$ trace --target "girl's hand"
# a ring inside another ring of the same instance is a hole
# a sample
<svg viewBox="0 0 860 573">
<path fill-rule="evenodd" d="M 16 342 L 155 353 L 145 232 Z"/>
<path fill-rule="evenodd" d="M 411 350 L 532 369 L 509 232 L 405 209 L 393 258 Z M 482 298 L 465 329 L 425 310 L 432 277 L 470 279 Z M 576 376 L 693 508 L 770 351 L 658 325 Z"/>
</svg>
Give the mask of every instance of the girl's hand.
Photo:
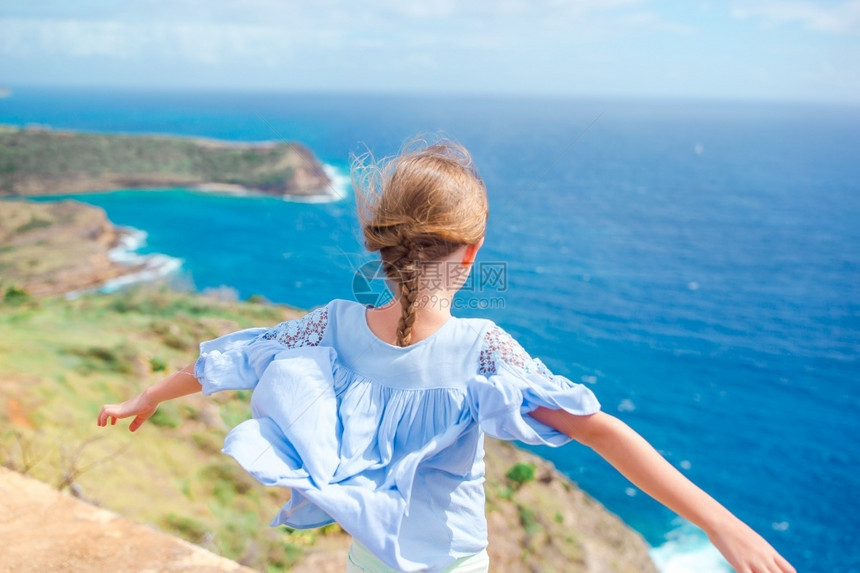
<svg viewBox="0 0 860 573">
<path fill-rule="evenodd" d="M 102 427 L 106 426 L 109 420 L 111 425 L 115 425 L 118 419 L 135 416 L 129 427 L 130 431 L 134 432 L 149 418 L 154 414 L 158 406 L 158 402 L 150 398 L 147 392 L 144 392 L 139 395 L 120 404 L 105 405 L 101 410 L 98 417 L 98 425 Z"/>
<path fill-rule="evenodd" d="M 708 533 L 709 539 L 738 573 L 796 573 L 794 568 L 769 544 L 758 534 L 744 523 L 736 518 L 732 518 L 729 522 Z"/>
<path fill-rule="evenodd" d="M 154 414 L 158 406 L 162 402 L 201 391 L 201 384 L 194 375 L 194 364 L 190 364 L 181 370 L 169 376 L 137 396 L 120 404 L 104 405 L 98 417 L 98 425 L 104 428 L 110 420 L 111 425 L 115 425 L 117 419 L 135 416 L 129 427 L 130 431 L 134 432 L 149 418 Z"/>
</svg>

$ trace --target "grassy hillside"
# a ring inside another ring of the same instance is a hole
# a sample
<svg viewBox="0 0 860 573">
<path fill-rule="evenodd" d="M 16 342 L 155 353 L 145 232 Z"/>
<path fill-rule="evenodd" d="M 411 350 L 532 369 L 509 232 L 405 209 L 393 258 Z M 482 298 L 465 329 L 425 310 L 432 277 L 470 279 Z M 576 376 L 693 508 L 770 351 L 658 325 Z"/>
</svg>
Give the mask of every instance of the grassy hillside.
<svg viewBox="0 0 860 573">
<path fill-rule="evenodd" d="M 0 126 L 0 195 L 35 195 L 107 190 L 134 187 L 160 187 L 206 185 L 233 185 L 277 195 L 302 195 L 326 193 L 330 182 L 314 155 L 304 146 L 294 143 L 243 145 L 204 139 L 166 136 L 106 134 L 30 129 Z"/>
</svg>

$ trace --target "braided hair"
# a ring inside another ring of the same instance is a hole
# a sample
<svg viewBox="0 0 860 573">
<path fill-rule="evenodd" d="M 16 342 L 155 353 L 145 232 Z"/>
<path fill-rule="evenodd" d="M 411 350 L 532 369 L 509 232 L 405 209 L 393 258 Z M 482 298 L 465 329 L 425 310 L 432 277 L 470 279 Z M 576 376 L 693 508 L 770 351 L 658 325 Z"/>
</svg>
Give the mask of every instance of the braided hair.
<svg viewBox="0 0 860 573">
<path fill-rule="evenodd" d="M 356 158 L 353 164 L 352 175 L 366 249 L 372 252 L 379 251 L 386 276 L 396 287 L 396 296 L 403 308 L 397 329 L 397 346 L 406 346 L 410 344 L 418 307 L 420 290 L 428 267 L 446 257 L 462 246 L 476 244 L 484 236 L 488 212 L 486 190 L 472 163 L 471 157 L 462 146 L 449 142 L 428 145 L 423 141 L 416 141 L 406 146 L 400 155 L 375 163 L 369 155 Z"/>
</svg>

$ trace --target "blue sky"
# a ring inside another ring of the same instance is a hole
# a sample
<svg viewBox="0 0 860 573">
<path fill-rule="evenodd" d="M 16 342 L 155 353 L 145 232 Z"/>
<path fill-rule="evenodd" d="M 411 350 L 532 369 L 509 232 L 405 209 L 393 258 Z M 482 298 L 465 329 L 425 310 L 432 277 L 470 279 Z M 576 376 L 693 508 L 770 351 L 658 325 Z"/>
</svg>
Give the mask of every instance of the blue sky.
<svg viewBox="0 0 860 573">
<path fill-rule="evenodd" d="M 293 90 L 570 95 L 584 97 L 660 97 L 826 101 L 860 103 L 860 1 L 745 0 L 668 2 L 641 0 L 507 0 L 485 1 L 425 0 L 414 2 L 392 0 L 295 2 L 284 0 L 144 0 L 129 2 L 99 0 L 5 0 L 0 7 L 0 85 L 79 85 L 188 89 Z"/>
</svg>

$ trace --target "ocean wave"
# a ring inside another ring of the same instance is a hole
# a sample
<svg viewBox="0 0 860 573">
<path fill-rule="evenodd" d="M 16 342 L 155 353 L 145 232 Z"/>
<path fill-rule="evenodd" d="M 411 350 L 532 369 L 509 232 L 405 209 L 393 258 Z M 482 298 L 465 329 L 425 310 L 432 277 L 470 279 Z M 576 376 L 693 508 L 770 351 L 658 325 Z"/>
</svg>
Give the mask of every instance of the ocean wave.
<svg viewBox="0 0 860 573">
<path fill-rule="evenodd" d="M 118 244 L 107 253 L 108 258 L 113 262 L 131 267 L 140 267 L 138 271 L 128 273 L 108 280 L 94 288 L 77 290 L 66 293 L 66 298 L 73 299 L 85 293 L 95 291 L 105 293 L 114 292 L 126 286 L 144 282 L 150 282 L 169 275 L 179 269 L 183 263 L 182 259 L 156 253 L 143 255 L 135 251 L 146 245 L 147 232 L 131 227 L 117 226 L 121 233 Z"/>
<path fill-rule="evenodd" d="M 136 251 L 146 244 L 147 232 L 131 227 L 118 227 L 123 233 L 117 245 L 108 252 L 108 257 L 111 261 L 130 266 L 142 266 L 141 270 L 111 279 L 102 284 L 97 290 L 105 293 L 112 292 L 129 285 L 144 282 L 150 282 L 168 275 L 179 269 L 183 261 L 177 258 L 157 253 L 142 255 Z"/>
<path fill-rule="evenodd" d="M 171 274 L 180 268 L 183 260 L 160 254 L 154 254 L 145 256 L 145 268 L 140 271 L 128 274 L 106 281 L 98 290 L 105 293 L 113 292 L 123 287 L 133 284 L 144 282 L 150 282 Z"/>
<path fill-rule="evenodd" d="M 145 231 L 131 227 L 122 226 L 116 228 L 122 232 L 118 244 L 106 254 L 111 261 L 123 264 L 134 265 L 141 264 L 143 257 L 135 251 L 146 244 L 147 233 Z"/>
<path fill-rule="evenodd" d="M 324 203 L 341 201 L 349 197 L 351 188 L 351 183 L 349 175 L 342 172 L 336 167 L 328 164 L 323 164 L 323 170 L 331 182 L 324 192 L 319 194 L 303 196 L 285 196 L 282 200 L 290 202 L 315 203 Z"/>
<path fill-rule="evenodd" d="M 677 527 L 666 534 L 664 543 L 657 547 L 652 548 L 649 553 L 658 570 L 662 573 L 731 573 L 732 569 L 715 547 L 711 544 L 704 531 L 685 520 L 679 520 Z"/>
</svg>

